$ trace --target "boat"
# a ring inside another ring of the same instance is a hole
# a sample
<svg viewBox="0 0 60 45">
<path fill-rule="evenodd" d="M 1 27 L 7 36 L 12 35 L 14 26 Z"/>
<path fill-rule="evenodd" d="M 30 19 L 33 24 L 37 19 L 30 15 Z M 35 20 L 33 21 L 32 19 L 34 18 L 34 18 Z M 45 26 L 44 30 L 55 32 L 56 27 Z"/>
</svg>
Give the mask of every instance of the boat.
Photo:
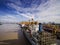
<svg viewBox="0 0 60 45">
<path fill-rule="evenodd" d="M 23 33 L 26 38 L 31 44 L 32 45 L 56 45 L 55 37 L 53 36 L 51 36 L 51 34 L 47 32 L 46 33 L 43 29 L 42 23 L 38 23 L 35 21 L 36 22 L 32 21 L 28 24 L 30 25 L 22 24 L 22 27 Z M 52 38 L 53 37 L 55 38 Z M 48 38 L 49 38 L 49 39 L 48 40 Z M 45 41 L 46 41 L 46 42 L 45 43 Z"/>
</svg>

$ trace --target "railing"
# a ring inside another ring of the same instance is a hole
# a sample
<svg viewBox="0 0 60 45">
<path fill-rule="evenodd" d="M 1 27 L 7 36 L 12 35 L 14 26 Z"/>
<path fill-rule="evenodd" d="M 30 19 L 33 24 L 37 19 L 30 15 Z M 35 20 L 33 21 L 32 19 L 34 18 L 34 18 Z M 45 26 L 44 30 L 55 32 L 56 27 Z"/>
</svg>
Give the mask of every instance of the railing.
<svg viewBox="0 0 60 45">
<path fill-rule="evenodd" d="M 35 41 L 36 45 L 56 45 L 56 36 L 54 34 L 46 32 L 41 32 L 43 33 L 38 33 L 33 35 L 33 40 Z"/>
</svg>

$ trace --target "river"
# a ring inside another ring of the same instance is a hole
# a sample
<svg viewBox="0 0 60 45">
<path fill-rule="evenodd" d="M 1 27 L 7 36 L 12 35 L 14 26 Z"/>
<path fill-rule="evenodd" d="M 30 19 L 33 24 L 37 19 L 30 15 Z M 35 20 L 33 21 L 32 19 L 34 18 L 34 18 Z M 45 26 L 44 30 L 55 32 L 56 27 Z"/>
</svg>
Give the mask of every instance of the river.
<svg viewBox="0 0 60 45">
<path fill-rule="evenodd" d="M 4 24 L 0 25 L 0 45 L 31 45 L 28 40 L 24 37 L 23 33 L 20 27 L 20 25 L 16 24 Z M 60 45 L 60 40 L 58 38 L 57 41 L 57 45 Z"/>
<path fill-rule="evenodd" d="M 23 34 L 22 29 L 21 31 L 20 25 L 14 24 L 3 24 L 1 25 L 0 26 L 0 45 L 3 45 L 1 44 L 6 45 L 31 45 L 28 40 L 27 41 Z"/>
</svg>

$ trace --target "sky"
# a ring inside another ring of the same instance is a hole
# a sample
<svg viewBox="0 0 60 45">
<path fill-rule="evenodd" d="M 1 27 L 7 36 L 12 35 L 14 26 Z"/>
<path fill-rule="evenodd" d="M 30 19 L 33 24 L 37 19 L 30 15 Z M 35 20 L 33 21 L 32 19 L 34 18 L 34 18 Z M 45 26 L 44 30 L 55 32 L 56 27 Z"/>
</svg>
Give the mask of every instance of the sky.
<svg viewBox="0 0 60 45">
<path fill-rule="evenodd" d="M 32 18 L 37 21 L 42 22 L 51 22 L 60 23 L 60 0 L 0 0 L 0 22 L 17 22 L 26 21 L 32 19 Z"/>
</svg>

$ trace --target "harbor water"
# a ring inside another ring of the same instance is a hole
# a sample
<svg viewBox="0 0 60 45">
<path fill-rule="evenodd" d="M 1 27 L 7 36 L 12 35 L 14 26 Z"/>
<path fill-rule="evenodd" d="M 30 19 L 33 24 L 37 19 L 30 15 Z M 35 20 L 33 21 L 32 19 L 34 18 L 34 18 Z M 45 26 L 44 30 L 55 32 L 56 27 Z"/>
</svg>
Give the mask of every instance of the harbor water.
<svg viewBox="0 0 60 45">
<path fill-rule="evenodd" d="M 20 25 L 16 24 L 4 24 L 0 25 L 0 45 L 30 45 L 29 41 L 25 38 L 22 31 L 20 27 Z"/>
<path fill-rule="evenodd" d="M 25 37 L 20 27 L 20 25 L 16 24 L 3 24 L 1 25 L 0 26 L 0 45 L 32 45 L 30 43 Z M 58 38 L 56 42 L 57 42 L 57 45 L 60 45 L 60 40 Z"/>
</svg>

